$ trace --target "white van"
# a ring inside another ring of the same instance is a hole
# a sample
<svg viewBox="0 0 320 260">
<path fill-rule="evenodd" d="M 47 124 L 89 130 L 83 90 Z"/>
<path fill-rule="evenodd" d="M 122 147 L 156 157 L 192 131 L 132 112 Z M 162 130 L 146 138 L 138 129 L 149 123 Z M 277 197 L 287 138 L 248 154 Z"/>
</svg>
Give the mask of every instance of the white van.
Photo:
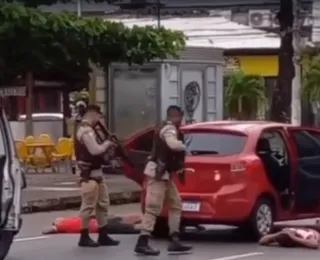
<svg viewBox="0 0 320 260">
<path fill-rule="evenodd" d="M 7 255 L 15 235 L 19 232 L 22 223 L 21 216 L 21 190 L 26 187 L 24 173 L 21 171 L 20 162 L 17 156 L 13 137 L 10 126 L 5 114 L 4 110 L 0 107 L 0 198 L 1 196 L 0 211 L 0 260 L 4 259 Z"/>
</svg>

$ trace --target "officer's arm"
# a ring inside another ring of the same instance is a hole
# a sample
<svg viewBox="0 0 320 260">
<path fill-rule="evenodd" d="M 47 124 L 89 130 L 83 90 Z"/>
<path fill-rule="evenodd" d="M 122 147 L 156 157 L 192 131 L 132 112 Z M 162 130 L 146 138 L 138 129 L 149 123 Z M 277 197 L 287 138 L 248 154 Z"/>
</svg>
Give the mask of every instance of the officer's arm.
<svg viewBox="0 0 320 260">
<path fill-rule="evenodd" d="M 182 141 L 178 140 L 178 135 L 177 131 L 175 127 L 171 125 L 167 125 L 162 128 L 160 132 L 160 136 L 167 144 L 170 149 L 174 151 L 185 151 L 185 146 Z"/>
<path fill-rule="evenodd" d="M 84 143 L 90 154 L 94 155 L 98 155 L 102 154 L 113 145 L 113 143 L 109 141 L 106 141 L 101 144 L 99 144 L 97 143 L 95 134 L 94 130 L 90 127 L 80 127 L 77 133 L 77 139 Z"/>
</svg>

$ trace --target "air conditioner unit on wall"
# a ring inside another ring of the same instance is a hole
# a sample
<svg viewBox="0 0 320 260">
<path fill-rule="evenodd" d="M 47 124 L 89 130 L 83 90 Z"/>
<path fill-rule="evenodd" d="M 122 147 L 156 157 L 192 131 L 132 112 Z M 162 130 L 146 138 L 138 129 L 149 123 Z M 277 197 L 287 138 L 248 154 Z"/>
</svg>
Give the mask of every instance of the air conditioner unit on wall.
<svg viewBox="0 0 320 260">
<path fill-rule="evenodd" d="M 253 27 L 254 28 L 262 28 L 271 27 L 272 23 L 271 22 L 271 11 L 269 10 L 249 10 L 248 14 L 249 18 L 249 26 Z"/>
</svg>

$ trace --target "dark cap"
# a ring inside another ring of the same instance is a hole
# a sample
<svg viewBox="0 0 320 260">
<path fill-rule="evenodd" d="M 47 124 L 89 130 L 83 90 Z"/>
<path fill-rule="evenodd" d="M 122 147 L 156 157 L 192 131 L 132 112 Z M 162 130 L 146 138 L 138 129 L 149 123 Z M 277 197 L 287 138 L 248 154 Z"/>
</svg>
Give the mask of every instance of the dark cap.
<svg viewBox="0 0 320 260">
<path fill-rule="evenodd" d="M 93 104 L 89 104 L 86 109 L 86 112 L 95 112 L 101 114 L 102 114 L 101 109 L 98 105 Z"/>
<path fill-rule="evenodd" d="M 178 112 L 182 114 L 182 116 L 184 112 L 182 111 L 184 110 L 180 109 L 182 108 L 176 105 L 170 105 L 167 109 L 167 114 L 168 116 L 171 112 L 175 111 L 173 112 Z"/>
</svg>

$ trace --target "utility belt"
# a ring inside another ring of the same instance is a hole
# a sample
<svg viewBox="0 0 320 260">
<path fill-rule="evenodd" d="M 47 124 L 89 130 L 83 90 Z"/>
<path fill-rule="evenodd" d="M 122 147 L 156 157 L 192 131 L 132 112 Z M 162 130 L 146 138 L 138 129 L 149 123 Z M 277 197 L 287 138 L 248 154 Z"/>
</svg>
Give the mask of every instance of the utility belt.
<svg viewBox="0 0 320 260">
<path fill-rule="evenodd" d="M 171 178 L 174 173 L 180 171 L 182 166 L 178 162 L 176 163 L 172 163 L 172 165 L 169 165 L 162 160 L 160 159 L 149 159 L 156 164 L 155 173 L 155 179 L 158 180 L 162 180 L 163 177 L 165 173 L 168 173 L 170 178 Z"/>
<path fill-rule="evenodd" d="M 77 162 L 79 170 L 80 170 L 80 175 L 81 179 L 80 182 L 88 182 L 89 180 L 93 180 L 99 183 L 103 180 L 103 177 L 99 175 L 100 176 L 92 176 L 92 171 L 97 170 L 101 170 L 101 165 L 92 165 L 92 164 L 88 162 L 80 161 L 81 162 Z"/>
<path fill-rule="evenodd" d="M 155 173 L 155 179 L 157 180 L 161 180 L 163 176 L 167 171 L 168 173 L 167 165 L 166 163 L 159 159 L 152 158 L 151 160 L 150 158 L 150 161 L 155 163 L 156 164 Z M 170 172 L 169 173 L 170 175 Z"/>
</svg>

